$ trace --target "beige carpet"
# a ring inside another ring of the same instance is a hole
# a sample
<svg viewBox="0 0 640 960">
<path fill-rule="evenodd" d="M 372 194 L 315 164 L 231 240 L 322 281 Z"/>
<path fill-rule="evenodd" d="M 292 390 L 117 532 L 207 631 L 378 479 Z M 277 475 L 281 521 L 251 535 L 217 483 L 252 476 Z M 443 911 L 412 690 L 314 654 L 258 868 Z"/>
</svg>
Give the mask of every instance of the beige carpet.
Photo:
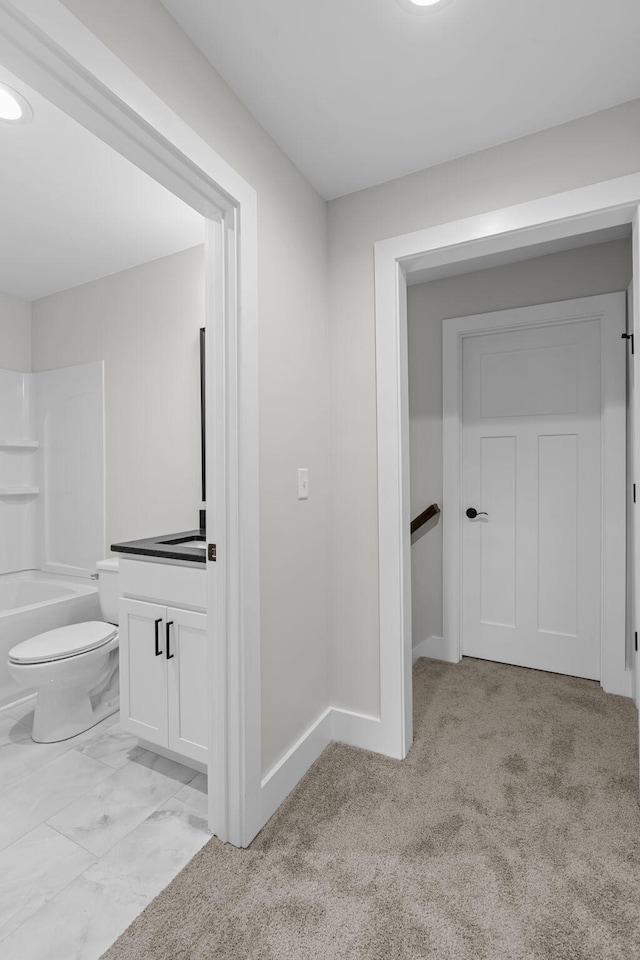
<svg viewBox="0 0 640 960">
<path fill-rule="evenodd" d="M 105 954 L 108 960 L 361 960 L 543 960 L 638 960 L 640 956 L 640 816 L 637 804 L 637 719 L 631 701 L 605 695 L 596 683 L 467 659 L 457 666 L 422 659 L 415 667 L 415 744 L 404 764 L 340 745 L 331 745 L 246 852 L 211 841 Z"/>
</svg>

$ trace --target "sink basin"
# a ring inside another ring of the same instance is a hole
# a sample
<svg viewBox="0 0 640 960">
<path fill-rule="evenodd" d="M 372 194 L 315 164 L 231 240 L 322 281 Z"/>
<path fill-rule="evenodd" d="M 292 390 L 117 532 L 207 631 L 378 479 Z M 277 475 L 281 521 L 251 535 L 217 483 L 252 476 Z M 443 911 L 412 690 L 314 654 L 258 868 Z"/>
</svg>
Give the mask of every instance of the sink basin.
<svg viewBox="0 0 640 960">
<path fill-rule="evenodd" d="M 205 563 L 206 557 L 206 538 L 201 527 L 180 533 L 164 534 L 148 538 L 111 545 L 111 549 L 119 553 L 188 561 L 194 563 Z"/>
<path fill-rule="evenodd" d="M 205 548 L 205 543 L 203 538 L 178 538 L 169 540 L 159 541 L 160 543 L 168 545 L 179 545 L 182 547 L 187 547 L 198 548 L 204 550 Z"/>
</svg>

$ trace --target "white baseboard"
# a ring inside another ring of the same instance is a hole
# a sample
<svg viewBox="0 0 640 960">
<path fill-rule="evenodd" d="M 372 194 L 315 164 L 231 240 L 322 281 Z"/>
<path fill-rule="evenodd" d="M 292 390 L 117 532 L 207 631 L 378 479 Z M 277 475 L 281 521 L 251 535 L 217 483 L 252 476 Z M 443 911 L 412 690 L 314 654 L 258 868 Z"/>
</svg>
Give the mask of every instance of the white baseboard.
<svg viewBox="0 0 640 960">
<path fill-rule="evenodd" d="M 336 741 L 364 749 L 381 752 L 381 725 L 378 719 L 344 710 L 329 707 L 307 730 L 284 756 L 263 778 L 261 786 L 261 800 L 262 822 L 266 823 L 331 741 Z"/>
<path fill-rule="evenodd" d="M 383 752 L 381 741 L 383 733 L 380 719 L 333 707 L 332 716 L 332 739 L 340 743 L 375 752 Z"/>
<path fill-rule="evenodd" d="M 457 658 L 453 659 L 451 653 L 445 641 L 442 637 L 432 636 L 413 646 L 412 656 L 413 664 L 418 659 L 422 657 L 432 658 L 450 662 L 457 662 Z"/>
<path fill-rule="evenodd" d="M 624 673 L 610 674 L 605 682 L 604 677 L 600 684 L 605 693 L 627 697 L 635 700 L 634 693 L 634 671 L 625 668 Z"/>
<path fill-rule="evenodd" d="M 307 730 L 277 764 L 269 772 L 262 780 L 261 791 L 261 800 L 262 822 L 266 823 L 297 784 L 332 739 L 332 710 L 330 706 Z"/>
<path fill-rule="evenodd" d="M 305 732 L 278 763 L 263 778 L 261 786 L 261 800 L 262 824 L 267 822 L 313 764 L 330 742 L 334 741 L 359 748 L 393 756 L 393 750 L 385 741 L 385 732 L 379 719 L 330 706 Z M 413 648 L 413 663 L 422 656 L 452 662 L 458 662 L 457 658 L 453 658 L 442 637 L 431 636 Z"/>
</svg>

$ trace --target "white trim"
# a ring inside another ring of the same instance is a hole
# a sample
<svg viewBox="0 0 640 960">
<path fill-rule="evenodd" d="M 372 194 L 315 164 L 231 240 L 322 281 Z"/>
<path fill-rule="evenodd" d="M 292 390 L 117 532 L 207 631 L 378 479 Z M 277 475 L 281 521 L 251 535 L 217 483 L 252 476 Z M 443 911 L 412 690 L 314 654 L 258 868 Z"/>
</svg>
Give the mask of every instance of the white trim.
<svg viewBox="0 0 640 960">
<path fill-rule="evenodd" d="M 640 172 L 451 222 L 440 224 L 400 236 L 378 241 L 374 246 L 379 266 L 392 270 L 400 263 L 405 275 L 420 271 L 422 279 L 428 279 L 428 269 L 488 256 L 508 250 L 523 249 L 542 243 L 630 223 L 640 197 Z"/>
<path fill-rule="evenodd" d="M 626 480 L 627 484 L 626 495 L 626 592 L 626 665 L 632 675 L 632 699 L 638 708 L 638 690 L 636 669 L 635 636 L 636 585 L 635 574 L 635 548 L 637 519 L 634 492 L 635 460 L 634 438 L 636 430 L 636 408 L 637 402 L 635 390 L 635 354 L 627 350 L 627 375 L 626 408 L 627 418 L 626 453 L 627 469 Z M 633 333 L 634 314 L 633 279 L 627 287 L 626 316 L 626 333 Z M 635 221 L 632 234 L 635 230 Z"/>
<path fill-rule="evenodd" d="M 445 376 L 445 371 L 460 369 L 462 361 L 462 340 L 445 337 L 443 341 L 443 491 L 442 518 L 448 517 L 448 522 L 443 525 L 443 633 L 447 640 L 449 662 L 458 662 L 462 655 L 459 637 L 460 609 L 460 584 L 462 580 L 462 552 L 460 548 L 461 530 L 460 512 L 457 507 L 458 491 L 462 489 L 460 466 L 462 461 L 461 434 L 458 428 L 458 410 L 462 407 L 461 378 Z M 452 502 L 452 494 L 444 484 L 453 482 L 456 493 Z M 448 576 L 444 578 L 444 570 L 448 571 Z"/>
<path fill-rule="evenodd" d="M 367 750 L 375 750 L 379 739 L 379 729 L 380 723 L 378 719 L 334 708 L 329 707 L 305 732 L 288 751 L 263 778 L 261 786 L 261 806 L 263 823 L 268 820 L 292 791 L 330 742 L 334 741 Z"/>
<path fill-rule="evenodd" d="M 497 331 L 551 326 L 590 319 L 601 321 L 604 314 L 620 322 L 616 331 L 600 322 L 602 378 L 602 486 L 602 534 L 601 565 L 602 600 L 601 653 L 601 685 L 606 692 L 631 696 L 631 676 L 625 665 L 625 530 L 626 526 L 625 459 L 625 422 L 620 413 L 625 407 L 625 378 L 616 375 L 620 368 L 620 336 L 624 330 L 624 292 L 555 303 L 449 319 L 443 322 L 443 516 L 449 520 L 443 527 L 443 582 L 445 635 L 448 639 L 444 659 L 457 663 L 462 657 L 462 609 L 460 592 L 462 559 L 461 535 L 462 497 L 461 467 L 462 463 L 462 362 L 463 343 L 466 337 L 487 335 Z"/>
<path fill-rule="evenodd" d="M 376 268 L 376 358 L 378 457 L 378 481 L 380 629 L 380 719 L 377 751 L 398 758 L 405 756 L 412 742 L 411 691 L 411 628 L 410 575 L 410 538 L 404 535 L 410 527 L 408 456 L 408 377 L 402 373 L 408 369 L 406 322 L 400 322 L 400 317 L 406 317 L 406 286 L 400 265 L 394 262 L 389 273 Z M 376 263 L 379 252 L 376 246 Z"/>
<path fill-rule="evenodd" d="M 206 326 L 218 349 L 209 352 L 210 387 L 207 400 L 209 537 L 218 543 L 218 562 L 207 566 L 208 632 L 212 654 L 209 672 L 211 710 L 209 780 L 216 787 L 209 794 L 209 826 L 216 835 L 241 847 L 248 844 L 261 826 L 260 767 L 260 650 L 257 377 L 257 227 L 255 190 L 57 0 L 0 0 L 0 59 L 4 66 L 208 218 L 206 254 Z"/>
<path fill-rule="evenodd" d="M 449 647 L 443 638 L 438 636 L 432 636 L 416 644 L 412 650 L 412 663 L 415 663 L 420 658 L 425 657 L 450 662 L 458 662 L 451 658 Z"/>
<path fill-rule="evenodd" d="M 614 334 L 601 321 L 602 437 L 602 453 L 601 576 L 602 592 L 601 615 L 601 686 L 605 692 L 630 697 L 632 693 L 632 672 L 626 668 L 626 507 L 627 500 L 626 479 L 626 416 L 619 411 L 626 411 L 626 364 L 620 376 L 619 348 L 628 346 L 621 338 L 626 329 L 626 292 L 607 296 L 618 297 L 621 302 L 618 315 L 620 323 Z"/>
<path fill-rule="evenodd" d="M 419 270 L 422 281 L 429 279 L 429 270 L 538 244 L 632 222 L 640 199 L 640 173 L 631 175 L 381 241 L 375 244 L 375 300 L 379 540 L 379 590 L 381 705 L 380 732 L 376 749 L 394 756 L 405 756 L 412 742 L 412 725 L 406 707 L 410 687 L 411 631 L 407 614 L 411 599 L 410 568 L 407 563 L 410 540 L 409 523 L 409 450 L 401 403 L 408 385 L 408 366 L 401 346 L 406 337 L 406 274 Z M 443 530 L 457 519 L 442 512 Z M 450 643 L 452 637 L 445 617 L 442 632 Z"/>
<path fill-rule="evenodd" d="M 634 214 L 632 226 L 632 261 L 631 306 L 632 313 L 630 324 L 634 337 L 634 343 L 640 345 L 640 208 L 637 208 Z M 640 476 L 640 442 L 639 438 L 640 428 L 640 350 L 636 349 L 633 356 L 634 368 L 634 389 L 632 421 L 634 431 L 632 449 L 633 460 L 632 473 L 637 483 Z M 640 568 L 640 511 L 637 505 L 633 510 L 633 539 L 635 584 L 634 611 L 636 618 L 640 610 L 640 587 L 638 575 Z M 634 651 L 634 697 L 636 705 L 640 708 L 640 655 Z M 633 629 L 638 626 L 637 621 Z"/>
<path fill-rule="evenodd" d="M 332 740 L 332 710 L 330 706 L 307 730 L 264 778 L 261 785 L 261 798 L 262 818 L 265 824 Z"/>
<path fill-rule="evenodd" d="M 333 707 L 333 739 L 337 742 L 362 749 L 393 755 L 390 749 L 380 749 L 381 744 L 385 746 L 381 720 L 370 716 Z"/>
</svg>

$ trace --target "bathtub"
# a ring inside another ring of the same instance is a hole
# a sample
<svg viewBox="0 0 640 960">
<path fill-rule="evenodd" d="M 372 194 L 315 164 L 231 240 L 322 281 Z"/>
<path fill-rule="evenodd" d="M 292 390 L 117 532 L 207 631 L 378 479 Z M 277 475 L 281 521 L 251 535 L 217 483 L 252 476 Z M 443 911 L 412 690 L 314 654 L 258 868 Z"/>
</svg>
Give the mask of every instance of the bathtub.
<svg viewBox="0 0 640 960">
<path fill-rule="evenodd" d="M 101 620 L 97 583 L 79 578 L 60 576 L 32 570 L 16 573 L 0 575 L 0 709 L 18 700 L 24 699 L 29 692 L 15 682 L 8 673 L 7 664 L 9 650 L 16 644 L 34 635 L 68 624 L 91 620 Z"/>
</svg>

